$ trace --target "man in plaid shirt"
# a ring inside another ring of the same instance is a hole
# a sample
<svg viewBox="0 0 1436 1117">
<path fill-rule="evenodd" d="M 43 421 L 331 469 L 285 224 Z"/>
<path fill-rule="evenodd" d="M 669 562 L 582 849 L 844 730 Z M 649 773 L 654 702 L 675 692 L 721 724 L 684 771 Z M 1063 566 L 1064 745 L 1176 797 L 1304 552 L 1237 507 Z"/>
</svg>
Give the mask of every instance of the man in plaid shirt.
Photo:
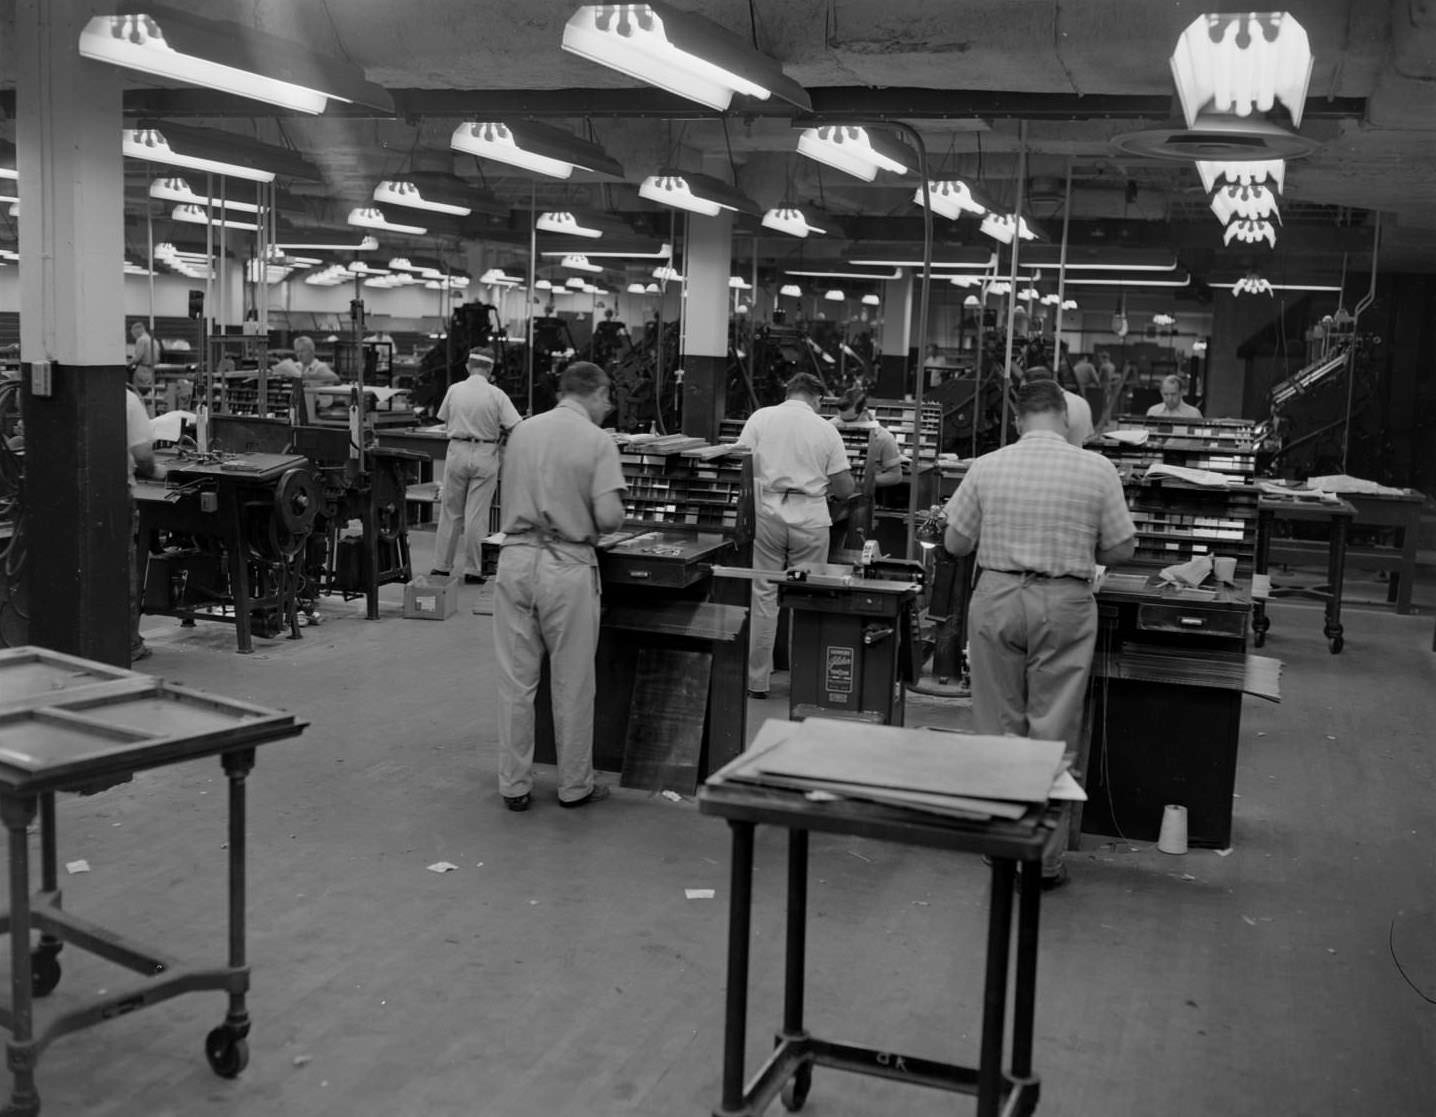
<svg viewBox="0 0 1436 1117">
<path fill-rule="evenodd" d="M 1084 697 L 1097 633 L 1097 611 L 1092 589 L 1094 562 L 1108 565 L 1127 561 L 1135 551 L 1135 529 L 1115 466 L 1103 457 L 1068 444 L 1065 394 L 1054 381 L 1025 383 L 1016 395 L 1020 441 L 977 459 L 946 507 L 945 546 L 955 556 L 976 552 L 982 574 L 972 596 L 968 625 L 974 719 L 978 733 L 1064 741 L 1072 750 L 1078 747 Z M 1065 845 L 1065 815 L 1063 832 L 1043 867 L 1044 887 L 1053 887 L 1067 880 L 1060 852 Z"/>
</svg>

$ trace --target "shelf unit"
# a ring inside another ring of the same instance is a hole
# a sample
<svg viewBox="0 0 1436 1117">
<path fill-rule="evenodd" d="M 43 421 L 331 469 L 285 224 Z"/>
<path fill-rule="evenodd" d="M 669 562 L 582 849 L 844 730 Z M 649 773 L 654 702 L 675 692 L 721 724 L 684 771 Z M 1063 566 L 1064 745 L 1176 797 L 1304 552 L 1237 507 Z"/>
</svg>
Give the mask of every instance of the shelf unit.
<svg viewBox="0 0 1436 1117">
<path fill-rule="evenodd" d="M 620 462 L 629 488 L 625 496 L 625 519 L 628 526 L 678 528 L 721 533 L 731 536 L 738 534 L 742 525 L 745 485 L 744 478 L 746 453 L 690 440 L 663 445 L 658 443 L 620 445 Z"/>
<path fill-rule="evenodd" d="M 1099 448 L 1123 472 L 1143 471 L 1152 464 L 1161 463 L 1211 471 L 1237 477 L 1244 483 L 1251 483 L 1256 471 L 1255 423 L 1249 420 L 1235 419 L 1205 420 L 1131 416 L 1118 418 L 1116 430 L 1145 430 L 1150 433 L 1147 442 L 1140 446 L 1123 443 L 1104 443 Z"/>
<path fill-rule="evenodd" d="M 869 414 L 893 435 L 901 452 L 910 460 L 913 456 L 914 402 L 871 399 L 867 402 Z M 924 403 L 922 410 L 922 434 L 918 458 L 921 463 L 936 462 L 942 428 L 942 406 L 938 403 Z M 865 429 L 840 430 L 855 482 L 861 484 L 867 456 L 869 437 Z M 741 434 L 745 419 L 724 419 L 720 426 L 720 439 L 725 442 L 735 442 Z M 825 397 L 820 404 L 820 412 L 826 419 L 837 416 L 840 402 L 837 397 Z M 912 474 L 911 464 L 904 466 L 905 474 Z"/>
<path fill-rule="evenodd" d="M 1133 561 L 1142 564 L 1162 566 L 1185 562 L 1195 557 L 1207 555 L 1236 557 L 1238 576 L 1250 576 L 1254 566 L 1257 539 L 1259 490 L 1254 486 L 1203 487 L 1169 479 L 1148 482 L 1130 481 L 1126 484 L 1127 500 L 1137 531 L 1137 548 Z"/>
</svg>

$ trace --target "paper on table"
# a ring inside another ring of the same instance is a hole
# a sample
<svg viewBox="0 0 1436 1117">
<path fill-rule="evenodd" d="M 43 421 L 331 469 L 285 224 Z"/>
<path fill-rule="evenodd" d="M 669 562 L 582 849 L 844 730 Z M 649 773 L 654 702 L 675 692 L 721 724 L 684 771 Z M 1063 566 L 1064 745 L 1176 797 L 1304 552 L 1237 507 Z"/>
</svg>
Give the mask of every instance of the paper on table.
<svg viewBox="0 0 1436 1117">
<path fill-rule="evenodd" d="M 1167 476 L 1193 484 L 1209 487 L 1225 487 L 1229 485 L 1239 483 L 1240 479 L 1235 476 L 1210 471 L 1160 463 L 1154 463 L 1148 467 L 1145 476 L 1149 479 Z"/>
<path fill-rule="evenodd" d="M 182 427 L 185 422 L 193 424 L 196 420 L 195 414 L 190 411 L 176 409 L 151 419 L 152 438 L 157 441 L 178 442 L 182 435 Z"/>
<path fill-rule="evenodd" d="M 1133 445 L 1144 445 L 1150 437 L 1150 430 L 1144 429 L 1131 429 L 1113 430 L 1106 432 L 1105 437 L 1121 443 Z"/>
<path fill-rule="evenodd" d="M 1050 800 L 1081 802 L 1087 801 L 1085 790 L 1081 787 L 1068 769 L 1063 769 L 1054 781 L 1049 796 Z"/>
</svg>

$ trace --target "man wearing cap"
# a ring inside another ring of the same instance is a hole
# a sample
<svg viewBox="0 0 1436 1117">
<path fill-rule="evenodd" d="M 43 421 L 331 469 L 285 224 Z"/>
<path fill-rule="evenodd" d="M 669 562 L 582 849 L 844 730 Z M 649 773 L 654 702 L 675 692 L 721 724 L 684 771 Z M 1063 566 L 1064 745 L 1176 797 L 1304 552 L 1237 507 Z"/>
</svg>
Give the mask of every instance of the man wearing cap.
<svg viewBox="0 0 1436 1117">
<path fill-rule="evenodd" d="M 474 347 L 467 356 L 468 378 L 449 387 L 437 415 L 446 426 L 449 439 L 446 455 L 439 521 L 437 526 L 433 575 L 448 575 L 452 569 L 461 533 L 465 540 L 465 583 L 483 583 L 481 547 L 488 532 L 489 512 L 499 475 L 502 441 L 521 421 L 508 395 L 488 381 L 495 362 L 491 349 Z"/>
<path fill-rule="evenodd" d="M 577 362 L 564 369 L 559 380 L 560 400 L 553 408 L 521 423 L 509 443 L 502 499 L 503 540 L 496 580 L 493 626 L 498 689 L 499 785 L 507 809 L 526 812 L 531 804 L 536 700 L 544 655 L 548 655 L 559 803 L 563 808 L 579 808 L 608 798 L 608 786 L 594 781 L 593 754 L 594 711 L 600 614 L 600 578 L 595 548 L 599 535 L 622 527 L 626 486 L 614 438 L 598 425 L 611 409 L 608 375 L 591 362 Z"/>
<path fill-rule="evenodd" d="M 827 498 L 845 502 L 855 489 L 841 434 L 816 410 L 824 392 L 823 382 L 809 373 L 799 373 L 787 382 L 785 403 L 758 409 L 746 422 L 737 443 L 752 450 L 756 513 L 752 563 L 755 570 L 785 571 L 803 563 L 827 562 L 831 519 Z M 751 697 L 767 698 L 778 622 L 777 583 L 765 580 L 753 582 L 748 691 Z"/>
<path fill-rule="evenodd" d="M 1065 394 L 1054 380 L 1028 380 L 1017 392 L 1018 442 L 977 458 L 945 509 L 947 550 L 957 556 L 976 552 L 982 572 L 971 599 L 968 624 L 974 726 L 979 733 L 1062 741 L 1072 750 L 1079 750 L 1083 704 L 1097 633 L 1097 609 L 1092 587 L 1095 563 L 1106 565 L 1126 561 L 1134 553 L 1135 531 L 1118 473 L 1108 459 L 1068 443 Z M 1066 844 L 1066 816 L 1043 864 L 1043 886 L 1052 888 L 1067 880 L 1060 853 Z"/>
<path fill-rule="evenodd" d="M 866 388 L 859 384 L 847 390 L 839 400 L 839 413 L 829 421 L 841 432 L 860 431 L 866 433 L 869 443 L 866 465 L 870 465 L 874 471 L 873 484 L 876 488 L 890 487 L 902 481 L 902 456 L 896 438 L 870 414 L 867 407 L 868 399 Z M 852 516 L 854 505 L 850 502 L 830 509 L 834 521 L 831 531 L 832 547 L 839 547 L 847 532 L 847 520 Z"/>
</svg>

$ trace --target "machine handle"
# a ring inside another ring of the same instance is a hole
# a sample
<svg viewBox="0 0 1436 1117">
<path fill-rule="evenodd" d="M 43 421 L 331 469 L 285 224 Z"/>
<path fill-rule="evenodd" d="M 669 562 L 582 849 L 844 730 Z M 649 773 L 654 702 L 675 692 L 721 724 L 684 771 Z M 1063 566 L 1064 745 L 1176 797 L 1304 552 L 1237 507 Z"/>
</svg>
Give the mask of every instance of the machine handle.
<svg viewBox="0 0 1436 1117">
<path fill-rule="evenodd" d="M 863 629 L 863 642 L 865 646 L 870 646 L 882 640 L 892 637 L 895 629 L 891 626 L 868 625 Z"/>
</svg>

